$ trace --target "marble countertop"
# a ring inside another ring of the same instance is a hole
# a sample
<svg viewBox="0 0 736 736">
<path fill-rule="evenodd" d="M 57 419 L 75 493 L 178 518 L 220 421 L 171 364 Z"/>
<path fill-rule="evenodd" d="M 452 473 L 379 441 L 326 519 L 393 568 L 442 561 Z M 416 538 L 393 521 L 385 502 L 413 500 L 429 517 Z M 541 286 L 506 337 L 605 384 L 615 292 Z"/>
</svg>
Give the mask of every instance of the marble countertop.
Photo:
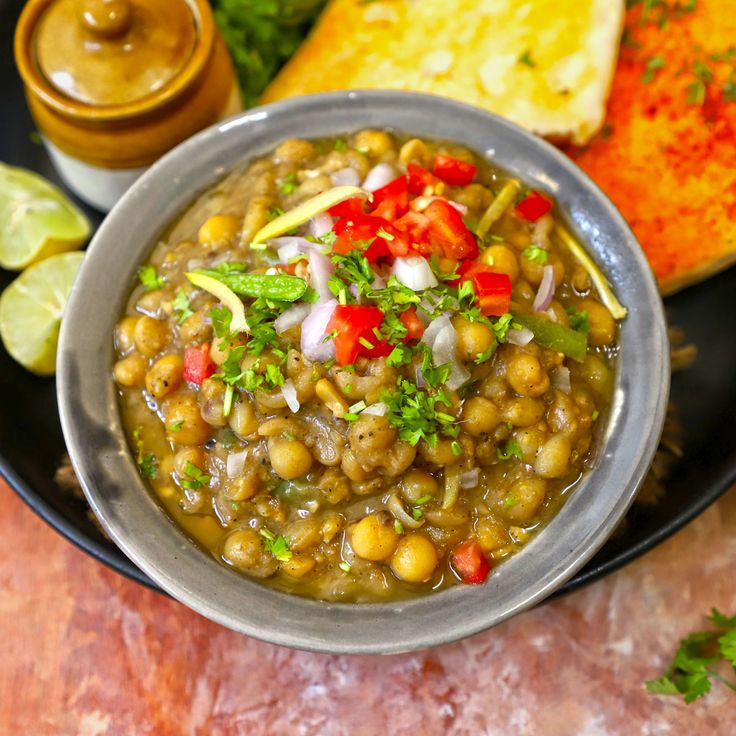
<svg viewBox="0 0 736 736">
<path fill-rule="evenodd" d="M 649 696 L 642 682 L 661 673 L 681 637 L 705 624 L 705 615 L 713 605 L 736 614 L 736 488 L 686 528 L 640 560 L 585 589 L 539 607 L 470 640 L 420 653 L 382 657 L 328 656 L 292 651 L 249 639 L 213 624 L 176 602 L 125 579 L 76 549 L 42 522 L 0 480 L 0 734 L 100 736 L 351 735 L 482 735 L 597 736 L 736 733 L 736 694 L 718 685 L 707 698 L 687 707 L 677 699 Z"/>
</svg>

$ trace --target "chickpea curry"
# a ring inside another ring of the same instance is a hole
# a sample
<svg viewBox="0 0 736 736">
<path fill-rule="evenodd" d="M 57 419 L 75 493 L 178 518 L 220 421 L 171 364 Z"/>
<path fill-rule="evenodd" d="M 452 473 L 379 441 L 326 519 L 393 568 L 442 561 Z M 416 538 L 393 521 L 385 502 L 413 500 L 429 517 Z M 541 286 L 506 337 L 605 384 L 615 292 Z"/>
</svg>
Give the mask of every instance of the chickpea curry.
<svg viewBox="0 0 736 736">
<path fill-rule="evenodd" d="M 521 548 L 559 507 L 594 458 L 596 427 L 611 402 L 618 322 L 626 314 L 597 267 L 563 225 L 548 195 L 525 187 L 464 147 L 365 129 L 337 140 L 286 140 L 273 152 L 237 170 L 200 197 L 155 247 L 116 329 L 114 378 L 119 389 L 124 424 L 141 473 L 184 532 L 224 564 L 281 590 L 325 600 L 373 602 L 422 594 L 459 583 L 482 584 L 497 564 Z"/>
</svg>

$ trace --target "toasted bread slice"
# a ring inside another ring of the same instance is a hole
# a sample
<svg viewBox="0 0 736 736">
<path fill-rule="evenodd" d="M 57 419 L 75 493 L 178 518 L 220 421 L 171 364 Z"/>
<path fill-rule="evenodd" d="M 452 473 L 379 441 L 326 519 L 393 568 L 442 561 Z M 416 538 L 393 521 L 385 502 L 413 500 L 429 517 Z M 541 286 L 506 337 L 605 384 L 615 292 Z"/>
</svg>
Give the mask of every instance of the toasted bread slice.
<svg viewBox="0 0 736 736">
<path fill-rule="evenodd" d="M 608 92 L 615 65 L 624 14 L 624 0 L 448 0 L 424 2 L 413 0 L 388 0 L 367 3 L 363 0 L 333 0 L 323 13 L 310 36 L 269 87 L 263 97 L 266 102 L 301 94 L 352 88 L 384 88 L 419 91 L 447 96 L 496 112 L 541 135 L 582 144 L 602 126 Z"/>
</svg>

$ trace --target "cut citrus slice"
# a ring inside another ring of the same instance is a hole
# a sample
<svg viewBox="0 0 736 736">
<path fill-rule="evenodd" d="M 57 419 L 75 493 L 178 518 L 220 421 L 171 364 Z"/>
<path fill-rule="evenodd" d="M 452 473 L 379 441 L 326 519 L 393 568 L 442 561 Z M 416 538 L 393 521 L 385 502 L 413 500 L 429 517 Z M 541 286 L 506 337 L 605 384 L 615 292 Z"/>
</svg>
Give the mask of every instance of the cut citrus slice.
<svg viewBox="0 0 736 736">
<path fill-rule="evenodd" d="M 0 296 L 0 337 L 8 352 L 15 360 L 29 370 L 39 375 L 54 375 L 58 337 L 61 321 L 70 291 L 84 256 L 83 252 L 75 251 L 53 256 L 31 267 L 12 282 Z"/>
<path fill-rule="evenodd" d="M 40 176 L 32 172 L 0 163 L 0 266 L 12 270 L 20 270 L 51 256 L 77 248 L 87 240 L 90 232 L 90 224 L 85 216 L 62 192 Z"/>
</svg>

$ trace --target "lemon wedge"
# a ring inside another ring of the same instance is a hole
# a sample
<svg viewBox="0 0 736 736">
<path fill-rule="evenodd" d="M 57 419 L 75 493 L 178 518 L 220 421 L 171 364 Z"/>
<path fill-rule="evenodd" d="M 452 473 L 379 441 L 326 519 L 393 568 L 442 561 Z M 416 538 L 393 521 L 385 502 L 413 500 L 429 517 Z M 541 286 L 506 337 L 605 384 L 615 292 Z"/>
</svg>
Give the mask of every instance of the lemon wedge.
<svg viewBox="0 0 736 736">
<path fill-rule="evenodd" d="M 86 241 L 90 233 L 90 224 L 86 217 L 62 192 L 40 176 L 32 172 L 0 163 L 0 266 L 10 270 L 21 270 L 52 255 L 76 249 Z"/>
<path fill-rule="evenodd" d="M 362 188 L 353 186 L 338 186 L 321 193 L 305 201 L 271 221 L 256 233 L 251 242 L 251 247 L 259 245 L 270 239 L 284 234 L 305 223 L 313 217 L 346 200 L 357 197 L 368 199 L 372 199 L 372 194 Z"/>
<path fill-rule="evenodd" d="M 58 338 L 61 321 L 70 291 L 84 256 L 83 252 L 75 251 L 55 255 L 29 268 L 12 282 L 0 296 L 0 337 L 8 352 L 15 360 L 29 370 L 41 376 L 54 375 Z"/>
<path fill-rule="evenodd" d="M 206 275 L 194 272 L 189 272 L 184 275 L 195 286 L 204 290 L 216 297 L 226 308 L 230 310 L 232 317 L 229 330 L 237 332 L 250 332 L 249 327 L 246 319 L 244 305 L 238 296 L 228 287 L 216 279 Z"/>
</svg>

